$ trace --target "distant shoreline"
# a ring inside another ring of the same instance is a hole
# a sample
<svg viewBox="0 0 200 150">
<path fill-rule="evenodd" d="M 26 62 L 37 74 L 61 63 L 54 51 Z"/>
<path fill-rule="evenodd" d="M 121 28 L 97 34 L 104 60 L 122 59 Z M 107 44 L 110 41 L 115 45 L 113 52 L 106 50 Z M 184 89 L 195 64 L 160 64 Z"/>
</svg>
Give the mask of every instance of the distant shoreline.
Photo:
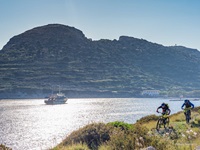
<svg viewBox="0 0 200 150">
<path fill-rule="evenodd" d="M 168 101 L 184 101 L 184 99 L 171 99 Z M 191 99 L 187 98 L 191 101 L 200 101 L 200 99 Z"/>
</svg>

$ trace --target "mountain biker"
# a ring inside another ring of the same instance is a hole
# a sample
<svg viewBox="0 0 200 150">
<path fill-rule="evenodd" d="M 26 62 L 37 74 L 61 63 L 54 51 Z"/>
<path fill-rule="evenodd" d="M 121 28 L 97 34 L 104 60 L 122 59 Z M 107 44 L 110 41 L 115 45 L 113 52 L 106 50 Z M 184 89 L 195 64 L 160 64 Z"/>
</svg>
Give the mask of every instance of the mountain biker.
<svg viewBox="0 0 200 150">
<path fill-rule="evenodd" d="M 191 116 L 191 112 L 190 108 L 193 109 L 194 108 L 194 104 L 193 104 L 187 99 L 185 100 L 184 101 L 184 102 L 182 106 L 181 107 L 184 111 L 184 109 L 188 109 L 189 116 Z M 186 112 L 183 113 L 186 115 Z M 191 120 L 191 117 L 190 118 Z"/>
<path fill-rule="evenodd" d="M 166 121 L 168 115 L 172 112 L 171 111 L 169 108 L 168 104 L 164 103 L 163 103 L 158 107 L 156 112 L 159 113 L 159 111 L 157 110 L 162 109 L 162 115 L 165 116 L 165 119 L 163 120 L 165 124 L 165 120 Z"/>
</svg>

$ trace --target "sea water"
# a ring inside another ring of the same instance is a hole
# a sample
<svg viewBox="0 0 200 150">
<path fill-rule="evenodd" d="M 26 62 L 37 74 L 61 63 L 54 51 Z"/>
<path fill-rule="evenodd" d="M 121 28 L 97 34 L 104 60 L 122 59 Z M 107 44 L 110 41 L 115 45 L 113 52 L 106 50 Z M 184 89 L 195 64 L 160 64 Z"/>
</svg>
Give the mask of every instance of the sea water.
<svg viewBox="0 0 200 150">
<path fill-rule="evenodd" d="M 177 113 L 175 112 L 181 111 L 181 106 L 184 101 L 172 101 L 168 99 L 154 98 L 95 98 L 93 99 L 68 99 L 67 104 L 53 105 L 45 105 L 44 100 L 42 99 L 25 99 L 21 100 L 17 99 L 4 100 L 0 100 L 0 144 L 4 144 L 10 147 L 14 150 L 41 150 L 48 149 L 53 147 L 59 143 L 68 135 L 73 131 L 78 129 L 88 124 L 96 122 L 101 122 L 106 123 L 116 121 L 122 121 L 128 123 L 135 123 L 139 119 L 144 116 L 154 114 L 158 115 L 156 112 L 157 107 L 162 103 L 165 102 L 169 104 L 172 113 Z M 200 106 L 200 101 L 192 101 L 195 106 Z"/>
</svg>

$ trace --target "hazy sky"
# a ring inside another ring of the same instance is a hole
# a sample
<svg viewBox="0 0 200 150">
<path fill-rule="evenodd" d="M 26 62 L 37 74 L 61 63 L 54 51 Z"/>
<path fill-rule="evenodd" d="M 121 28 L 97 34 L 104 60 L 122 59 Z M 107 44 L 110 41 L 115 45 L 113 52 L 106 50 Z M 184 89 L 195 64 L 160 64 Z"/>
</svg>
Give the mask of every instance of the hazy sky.
<svg viewBox="0 0 200 150">
<path fill-rule="evenodd" d="M 0 49 L 14 36 L 24 32 L 35 27 L 56 23 L 72 26 L 82 31 L 87 38 L 92 38 L 93 40 L 106 39 L 119 39 L 119 36 L 124 35 L 130 36 L 132 37 L 145 39 L 151 42 L 161 44 L 165 46 L 180 45 L 200 50 L 200 0 L 0 0 Z"/>
</svg>

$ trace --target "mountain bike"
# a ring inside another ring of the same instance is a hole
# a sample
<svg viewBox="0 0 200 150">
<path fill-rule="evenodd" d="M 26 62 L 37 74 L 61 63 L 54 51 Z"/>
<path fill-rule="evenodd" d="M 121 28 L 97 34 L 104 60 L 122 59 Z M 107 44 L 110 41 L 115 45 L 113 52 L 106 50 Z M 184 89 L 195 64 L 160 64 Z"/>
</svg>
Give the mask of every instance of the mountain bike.
<svg viewBox="0 0 200 150">
<path fill-rule="evenodd" d="M 169 121 L 169 116 L 165 114 L 162 114 L 159 118 L 156 125 L 156 130 L 158 131 L 162 128 L 167 129 L 165 128 L 169 127 L 169 123 L 170 119 Z M 157 113 L 162 113 L 160 112 L 159 112 Z"/>
<path fill-rule="evenodd" d="M 189 124 L 191 117 L 191 107 L 187 108 L 184 108 L 184 112 L 186 120 L 186 123 Z"/>
</svg>

